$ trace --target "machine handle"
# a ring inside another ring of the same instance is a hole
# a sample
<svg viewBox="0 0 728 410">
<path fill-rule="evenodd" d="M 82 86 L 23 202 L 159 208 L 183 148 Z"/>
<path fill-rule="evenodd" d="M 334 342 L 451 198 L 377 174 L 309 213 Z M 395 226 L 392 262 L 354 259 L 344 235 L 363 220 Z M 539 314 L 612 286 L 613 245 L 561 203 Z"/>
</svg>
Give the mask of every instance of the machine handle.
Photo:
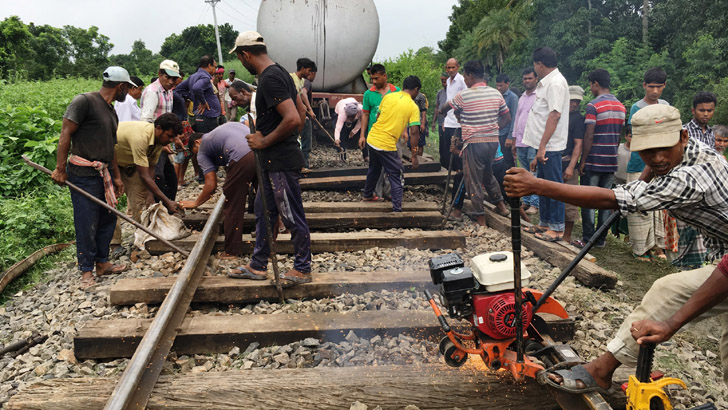
<svg viewBox="0 0 728 410">
<path fill-rule="evenodd" d="M 430 291 L 426 289 L 424 292 L 426 297 L 439 321 L 441 326 L 446 333 L 450 333 L 451 329 L 445 318 L 442 314 L 439 308 L 435 303 L 432 295 Z"/>
</svg>

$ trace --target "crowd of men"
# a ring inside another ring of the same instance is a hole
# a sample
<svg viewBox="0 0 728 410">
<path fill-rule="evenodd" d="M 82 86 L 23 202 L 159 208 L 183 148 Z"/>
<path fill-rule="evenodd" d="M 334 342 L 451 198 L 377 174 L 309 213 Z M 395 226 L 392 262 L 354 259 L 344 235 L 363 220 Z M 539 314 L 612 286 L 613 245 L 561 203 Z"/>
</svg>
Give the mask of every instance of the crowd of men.
<svg viewBox="0 0 728 410">
<path fill-rule="evenodd" d="M 458 60 L 448 59 L 431 126 L 439 131 L 441 164 L 456 173 L 452 197 L 455 219 L 462 220 L 464 199 L 469 197 L 478 224 L 485 225 L 484 200 L 494 203 L 498 213 L 506 216 L 505 195 L 523 198 L 522 217 L 538 214 L 539 222 L 527 230 L 545 242 L 565 240 L 582 247 L 615 209 L 627 216 L 634 257 L 640 260 L 671 257 L 676 265 L 691 269 L 658 279 L 606 348 L 608 352 L 593 362 L 548 374 L 553 387 L 575 392 L 608 388 L 615 369 L 621 364 L 635 364 L 639 342 L 665 340 L 693 318 L 720 315 L 723 322 L 721 349 L 725 377 L 728 382 L 728 256 L 728 188 L 728 164 L 722 154 L 728 143 L 725 126 L 709 127 L 717 100 L 712 93 L 697 93 L 693 103 L 693 120 L 682 126 L 679 111 L 660 98 L 668 80 L 665 71 L 655 67 L 644 74 L 645 97 L 631 106 L 630 114 L 610 91 L 610 73 L 598 68 L 587 76 L 593 98 L 580 113 L 585 90 L 569 84 L 558 69 L 555 51 L 543 46 L 533 52 L 533 67 L 522 71 L 524 91 L 519 97 L 511 88 L 508 75 L 497 76 L 495 89 L 489 85 L 482 62 L 468 61 L 461 72 Z M 217 169 L 226 169 L 224 217 L 225 247 L 220 258 L 242 258 L 242 225 L 249 191 L 259 177 L 255 200 L 256 243 L 251 259 L 227 274 L 234 279 L 267 280 L 271 238 L 266 233 L 266 214 L 271 225 L 282 224 L 291 234 L 295 251 L 293 268 L 279 277 L 285 287 L 311 282 L 310 234 L 303 207 L 299 178 L 308 169 L 314 114 L 311 87 L 318 69 L 311 59 L 299 58 L 295 72 L 289 72 L 270 58 L 263 37 L 257 32 L 240 33 L 231 52 L 257 80 L 257 88 L 229 74 L 229 82 L 213 57 L 202 56 L 197 71 L 186 79 L 173 60 L 160 63 L 158 74 L 148 86 L 119 66 L 106 69 L 100 91 L 76 96 L 65 112 L 53 178 L 59 185 L 69 180 L 114 208 L 121 193 L 127 192 L 129 213 L 136 221 L 147 204 L 160 201 L 170 213 L 203 205 L 217 189 Z M 416 75 L 405 78 L 401 88 L 389 83 L 384 65 L 376 64 L 368 68 L 371 84 L 361 100 L 343 99 L 336 106 L 335 144 L 345 149 L 349 140 L 355 140 L 369 164 L 362 200 L 372 202 L 388 194 L 394 213 L 402 210 L 403 184 L 402 145 L 407 144 L 415 154 L 410 157 L 414 169 L 427 138 L 427 100 Z M 77 256 L 83 286 L 93 286 L 96 276 L 120 272 L 128 267 L 110 263 L 110 246 L 122 243 L 115 214 L 71 190 L 77 241 Z M 197 199 L 175 202 L 178 183 L 183 185 L 186 163 L 191 160 L 203 188 Z M 625 184 L 614 186 L 619 144 L 623 135 L 631 152 Z M 583 238 L 570 238 L 581 206 Z M 250 113 L 237 122 L 237 106 Z M 596 239 L 597 246 L 605 246 L 605 236 Z"/>
</svg>

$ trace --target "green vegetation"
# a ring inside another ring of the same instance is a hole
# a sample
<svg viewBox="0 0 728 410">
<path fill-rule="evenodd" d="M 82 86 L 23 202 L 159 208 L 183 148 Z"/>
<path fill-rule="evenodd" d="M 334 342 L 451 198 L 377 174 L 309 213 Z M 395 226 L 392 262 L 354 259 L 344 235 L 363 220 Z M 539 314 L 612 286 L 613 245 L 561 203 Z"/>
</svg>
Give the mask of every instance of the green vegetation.
<svg viewBox="0 0 728 410">
<path fill-rule="evenodd" d="M 545 0 L 461 0 L 453 8 L 450 27 L 444 40 L 439 42 L 440 52 L 433 58 L 443 65 L 447 57 L 455 56 L 462 60 L 479 59 L 485 62 L 492 77 L 502 71 L 510 75 L 514 86 L 520 85 L 521 69 L 532 65 L 531 56 L 536 47 L 549 46 L 557 52 L 560 70 L 571 84 L 578 84 L 587 89 L 586 77 L 592 69 L 605 68 L 612 74 L 612 91 L 627 107 L 644 96 L 641 86 L 644 71 L 651 66 L 661 66 L 668 74 L 668 84 L 663 97 L 679 108 L 686 122 L 691 116 L 690 110 L 694 94 L 699 91 L 712 91 L 720 96 L 714 123 L 728 123 L 728 64 L 723 57 L 728 53 L 728 27 L 724 23 L 728 0 L 674 0 L 659 2 L 640 0 L 593 2 L 570 0 L 557 3 Z"/>
<path fill-rule="evenodd" d="M 54 185 L 48 176 L 25 165 L 20 156 L 25 154 L 34 161 L 51 169 L 55 168 L 55 154 L 61 126 L 63 113 L 73 97 L 78 93 L 97 90 L 101 84 L 99 80 L 70 79 L 59 79 L 45 82 L 30 82 L 22 81 L 11 84 L 0 84 L 0 272 L 40 248 L 50 244 L 71 241 L 74 236 L 72 212 L 68 190 Z M 26 282 L 22 282 L 5 293 L 14 292 Z"/>
</svg>

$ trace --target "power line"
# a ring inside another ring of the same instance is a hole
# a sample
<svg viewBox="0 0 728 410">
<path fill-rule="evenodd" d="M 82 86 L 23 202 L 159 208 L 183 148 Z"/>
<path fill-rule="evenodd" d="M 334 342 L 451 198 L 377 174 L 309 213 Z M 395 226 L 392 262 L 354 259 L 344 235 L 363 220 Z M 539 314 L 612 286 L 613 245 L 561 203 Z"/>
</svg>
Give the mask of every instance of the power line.
<svg viewBox="0 0 728 410">
<path fill-rule="evenodd" d="M 254 6 L 249 5 L 246 0 L 242 0 L 242 3 L 248 7 L 249 8 L 256 13 L 256 15 L 257 17 L 258 9 L 253 7 Z"/>
<path fill-rule="evenodd" d="M 225 0 L 223 0 L 223 3 L 232 10 L 239 15 L 246 19 L 251 23 L 249 24 L 255 24 L 255 20 L 248 15 L 245 14 L 239 11 L 231 5 Z"/>
<path fill-rule="evenodd" d="M 220 10 L 232 19 L 233 19 L 247 27 L 250 26 L 255 26 L 254 22 L 247 17 L 249 19 L 245 21 L 243 20 L 242 20 L 234 15 L 233 15 L 228 11 L 226 9 L 220 8 Z M 226 4 L 227 8 L 228 7 L 230 6 Z"/>
</svg>

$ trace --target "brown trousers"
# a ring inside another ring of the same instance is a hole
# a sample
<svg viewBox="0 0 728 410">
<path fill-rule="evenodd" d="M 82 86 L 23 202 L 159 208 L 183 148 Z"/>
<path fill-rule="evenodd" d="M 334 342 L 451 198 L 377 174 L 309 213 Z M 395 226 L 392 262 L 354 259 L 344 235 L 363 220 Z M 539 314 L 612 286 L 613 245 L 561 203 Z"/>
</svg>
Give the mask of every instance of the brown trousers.
<svg viewBox="0 0 728 410">
<path fill-rule="evenodd" d="M 226 178 L 223 187 L 223 193 L 226 198 L 223 210 L 224 220 L 223 224 L 225 240 L 224 245 L 224 249 L 227 254 L 241 256 L 243 252 L 243 239 L 242 241 L 244 217 L 250 184 L 256 177 L 256 168 L 255 164 L 254 153 L 250 152 L 237 162 L 233 161 L 226 167 Z"/>
</svg>

